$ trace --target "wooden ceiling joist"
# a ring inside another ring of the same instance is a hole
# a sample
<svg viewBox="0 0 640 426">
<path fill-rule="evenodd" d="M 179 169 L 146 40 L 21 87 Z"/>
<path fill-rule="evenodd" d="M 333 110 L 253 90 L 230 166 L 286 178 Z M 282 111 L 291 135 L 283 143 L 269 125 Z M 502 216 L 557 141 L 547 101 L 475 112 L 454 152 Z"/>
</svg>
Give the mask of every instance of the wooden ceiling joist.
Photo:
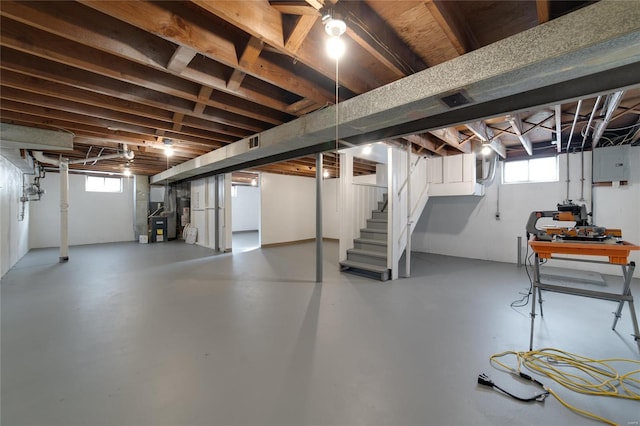
<svg viewBox="0 0 640 426">
<path fill-rule="evenodd" d="M 162 8 L 161 3 L 120 1 L 109 2 L 80 0 L 82 3 L 114 18 L 122 20 L 174 43 L 188 46 L 214 60 L 251 75 L 303 97 L 308 97 L 322 103 L 332 98 L 331 92 L 326 91 L 280 67 L 259 58 L 251 64 L 244 66 L 239 63 L 234 43 L 180 16 L 180 26 L 176 23 L 178 19 L 172 12 Z M 259 2 L 246 3 L 242 2 L 220 2 L 194 1 L 193 3 L 212 13 L 228 18 L 228 22 L 233 22 L 235 14 L 241 13 L 243 16 L 236 16 L 237 20 L 244 22 L 244 26 L 237 25 L 250 34 L 271 44 L 271 39 L 260 35 L 262 31 L 273 34 L 273 26 L 279 26 L 279 46 L 283 46 L 280 13 L 266 4 Z M 278 17 L 271 15 L 263 22 L 261 17 L 265 9 L 273 11 Z"/>
<path fill-rule="evenodd" d="M 424 63 L 397 35 L 393 29 L 364 2 L 339 2 L 333 7 L 338 11 L 343 13 L 347 20 L 347 27 L 346 34 L 395 74 L 399 78 L 418 72 L 426 68 Z"/>
<path fill-rule="evenodd" d="M 184 46 L 178 46 L 175 51 L 168 64 L 167 65 L 167 69 L 177 74 L 181 74 L 197 53 L 196 51 L 188 47 Z"/>
</svg>

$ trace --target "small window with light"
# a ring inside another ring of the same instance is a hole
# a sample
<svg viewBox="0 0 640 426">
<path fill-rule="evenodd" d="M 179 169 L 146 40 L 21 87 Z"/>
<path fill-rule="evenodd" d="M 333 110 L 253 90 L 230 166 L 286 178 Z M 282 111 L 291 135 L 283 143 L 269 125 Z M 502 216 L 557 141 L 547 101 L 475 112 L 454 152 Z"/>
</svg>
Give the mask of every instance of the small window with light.
<svg viewBox="0 0 640 426">
<path fill-rule="evenodd" d="M 557 157 L 545 157 L 518 161 L 508 161 L 504 163 L 503 174 L 503 183 L 524 183 L 547 182 L 558 182 L 558 168 Z"/>
<path fill-rule="evenodd" d="M 115 193 L 122 192 L 122 178 L 106 177 L 86 176 L 85 188 L 86 192 L 102 192 Z"/>
</svg>

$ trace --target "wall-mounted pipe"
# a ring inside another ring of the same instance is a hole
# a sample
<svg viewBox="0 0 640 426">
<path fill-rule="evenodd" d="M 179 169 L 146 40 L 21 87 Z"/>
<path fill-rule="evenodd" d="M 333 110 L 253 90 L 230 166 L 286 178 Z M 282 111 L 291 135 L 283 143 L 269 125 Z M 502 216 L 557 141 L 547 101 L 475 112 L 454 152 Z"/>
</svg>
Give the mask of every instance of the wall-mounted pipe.
<svg viewBox="0 0 640 426">
<path fill-rule="evenodd" d="M 57 166 L 61 165 L 60 164 L 60 159 L 58 158 L 50 157 L 46 156 L 40 151 L 32 151 L 32 155 L 34 159 L 41 163 L 47 164 L 51 164 Z"/>
<path fill-rule="evenodd" d="M 127 160 L 132 160 L 135 156 L 134 151 L 128 150 L 125 145 L 125 151 L 113 154 L 110 154 L 87 158 L 72 160 L 68 161 L 68 164 L 77 164 L 89 162 L 93 161 L 97 161 L 110 159 L 123 158 Z M 41 163 L 59 165 L 61 161 L 57 158 L 51 157 L 45 155 L 40 151 L 32 151 L 32 154 L 35 159 Z"/>
<path fill-rule="evenodd" d="M 103 155 L 99 156 L 81 159 L 73 160 L 68 163 L 70 164 L 79 164 L 81 163 L 111 159 L 122 158 L 129 160 L 133 159 L 135 155 L 133 151 L 129 151 L 119 152 L 119 153 Z"/>
</svg>

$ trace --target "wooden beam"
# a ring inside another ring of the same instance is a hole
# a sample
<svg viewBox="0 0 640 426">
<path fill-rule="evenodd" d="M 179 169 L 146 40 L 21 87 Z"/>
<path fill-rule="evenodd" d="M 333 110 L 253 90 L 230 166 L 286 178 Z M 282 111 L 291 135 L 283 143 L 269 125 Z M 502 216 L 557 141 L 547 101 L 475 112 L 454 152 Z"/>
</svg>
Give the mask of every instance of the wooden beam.
<svg viewBox="0 0 640 426">
<path fill-rule="evenodd" d="M 443 141 L 450 146 L 464 153 L 470 153 L 471 149 L 470 145 L 462 142 L 466 138 L 454 127 L 453 127 L 429 131 L 429 133 L 437 137 Z"/>
<path fill-rule="evenodd" d="M 562 105 L 557 103 L 554 107 L 555 120 L 556 136 L 556 152 L 560 153 L 562 150 Z M 567 155 L 569 150 L 569 146 L 567 146 Z"/>
<path fill-rule="evenodd" d="M 239 89 L 246 75 L 246 73 L 238 69 L 234 69 L 227 83 L 226 87 L 230 90 L 235 91 Z"/>
<path fill-rule="evenodd" d="M 251 65 L 257 60 L 264 46 L 263 42 L 255 37 L 250 37 L 248 42 L 239 58 L 238 64 L 244 67 Z M 239 89 L 247 73 L 237 68 L 232 73 L 227 83 L 227 88 L 234 91 Z"/>
<path fill-rule="evenodd" d="M 167 65 L 167 69 L 177 74 L 181 74 L 198 52 L 188 47 L 184 46 L 178 46 L 172 56 Z"/>
<path fill-rule="evenodd" d="M 523 123 L 520 114 L 516 113 L 507 115 L 506 119 L 507 119 L 522 145 L 525 149 L 528 155 L 533 155 L 532 147 L 532 143 L 528 135 L 524 133 L 523 127 Z"/>
<path fill-rule="evenodd" d="M 547 23 L 550 19 L 550 0 L 536 0 L 536 6 L 538 21 L 539 24 Z"/>
<path fill-rule="evenodd" d="M 270 6 L 283 14 L 299 15 L 304 16 L 313 16 L 317 17 L 321 15 L 318 10 L 320 8 L 315 8 L 306 1 L 291 1 L 273 0 L 269 0 Z"/>
<path fill-rule="evenodd" d="M 143 134 L 151 134 L 155 131 L 171 130 L 173 126 L 170 122 L 151 119 L 128 113 L 117 112 L 103 108 L 55 98 L 39 94 L 25 92 L 8 87 L 2 86 L 2 108 L 18 112 L 61 120 L 73 121 L 103 128 L 103 132 L 109 129 L 125 130 L 131 132 Z M 201 137 L 207 137 L 229 143 L 238 139 L 235 137 L 205 130 L 186 127 L 181 130 L 186 135 Z"/>
<path fill-rule="evenodd" d="M 618 91 L 608 95 L 606 99 L 606 105 L 602 108 L 606 107 L 606 111 L 605 115 L 602 119 L 596 120 L 596 123 L 594 124 L 595 128 L 592 138 L 592 148 L 596 148 L 598 145 L 600 139 L 608 126 L 624 95 L 626 91 Z"/>
<path fill-rule="evenodd" d="M 41 30 L 31 28 L 2 18 L 3 37 L 1 41 L 2 45 L 37 56 L 130 83 L 139 86 L 186 99 L 193 102 L 197 101 L 197 92 L 200 86 L 176 76 L 113 56 L 108 55 L 86 46 L 56 36 L 43 34 Z M 277 125 L 290 120 L 289 116 L 258 104 L 252 103 L 242 99 L 238 99 L 231 102 L 222 103 L 212 99 L 208 101 L 207 105 L 222 109 L 269 123 Z"/>
<path fill-rule="evenodd" d="M 466 123 L 465 126 L 475 134 L 483 143 L 487 144 L 499 155 L 503 158 L 506 158 L 506 148 L 499 139 L 498 137 L 495 137 L 492 129 L 488 127 L 484 121 L 478 121 L 474 122 Z"/>
<path fill-rule="evenodd" d="M 309 15 L 304 15 L 299 17 L 291 33 L 288 37 L 284 47 L 287 51 L 293 54 L 297 53 L 300 47 L 310 31 L 317 20 L 319 16 Z"/>
<path fill-rule="evenodd" d="M 177 44 L 187 46 L 218 62 L 233 68 L 238 68 L 250 75 L 303 97 L 312 98 L 322 105 L 333 98 L 333 92 L 318 87 L 310 81 L 270 62 L 259 58 L 252 64 L 246 67 L 239 64 L 235 46 L 233 42 L 195 23 L 188 20 L 186 16 L 178 16 L 154 2 L 132 1 L 111 1 L 79 0 L 84 4 L 94 9 L 135 26 Z M 216 2 L 197 0 L 192 3 L 233 23 L 237 20 L 243 25 L 236 25 L 255 36 L 279 47 L 283 47 L 280 13 L 266 3 L 258 2 L 249 3 L 228 1 Z M 184 14 L 188 13 L 187 7 Z"/>
<path fill-rule="evenodd" d="M 206 106 L 211 96 L 213 89 L 207 86 L 202 86 L 200 90 L 198 95 L 197 102 L 194 108 L 194 114 L 198 115 L 203 113 Z"/>
<path fill-rule="evenodd" d="M 327 61 L 323 55 L 318 55 L 317 50 L 314 46 L 302 47 L 296 52 L 292 52 L 286 49 L 282 24 L 282 15 L 266 2 L 258 2 L 193 0 L 193 2 L 205 10 L 221 18 L 284 53 L 293 57 L 328 78 L 335 79 L 335 69 L 333 61 Z M 357 94 L 366 92 L 374 88 L 371 84 L 363 80 L 360 75 L 353 75 L 344 71 L 339 76 L 341 85 Z M 265 76 L 276 75 L 269 70 L 265 61 L 244 70 L 249 73 L 255 70 L 266 81 Z M 317 93 L 312 96 L 300 92 L 300 90 L 286 89 L 303 97 L 310 98 L 322 105 L 331 100 L 334 96 L 327 96 L 323 90 L 324 99 L 319 98 Z M 292 76 L 289 85 L 300 80 L 300 76 Z M 312 44 L 322 43 L 320 39 L 316 38 Z M 272 83 L 284 87 L 285 81 L 280 81 L 280 84 Z"/>
<path fill-rule="evenodd" d="M 291 114 L 295 114 L 302 110 L 307 108 L 313 105 L 316 105 L 314 101 L 309 99 L 300 99 L 302 100 L 296 102 L 292 104 L 288 107 L 287 112 L 290 112 Z"/>
<path fill-rule="evenodd" d="M 412 143 L 424 148 L 429 151 L 435 154 L 442 156 L 448 155 L 447 151 L 439 149 L 440 144 L 439 144 L 432 138 L 427 134 L 421 134 L 419 135 L 410 135 L 402 137 L 401 139 L 410 141 Z"/>
<path fill-rule="evenodd" d="M 369 6 L 364 2 L 338 2 L 334 8 L 345 15 L 347 22 L 346 34 L 398 77 L 403 77 L 428 68 L 426 64 L 406 45 L 389 25 Z"/>
<path fill-rule="evenodd" d="M 455 2 L 439 0 L 426 0 L 425 4 L 428 9 L 457 52 L 461 55 L 476 49 L 480 47 L 478 42 L 470 27 L 467 23 L 464 16 Z"/>
<path fill-rule="evenodd" d="M 182 121 L 184 117 L 184 114 L 179 113 L 175 112 L 173 116 L 173 125 L 172 129 L 175 131 L 180 131 L 182 127 Z"/>
<path fill-rule="evenodd" d="M 187 115 L 193 115 L 193 103 L 189 101 L 156 91 L 100 76 L 78 69 L 65 66 L 57 63 L 44 61 L 36 63 L 30 58 L 11 51 L 2 50 L 0 66 L 4 72 L 9 70 L 32 77 L 85 90 L 90 92 L 109 96 L 123 100 L 135 102 L 148 106 L 161 109 L 167 109 L 174 112 L 181 112 Z M 266 129 L 265 123 L 246 117 L 213 108 L 202 114 L 201 118 L 213 123 L 217 123 L 241 129 L 253 133 L 262 131 Z"/>
<path fill-rule="evenodd" d="M 14 20 L 46 31 L 120 57 L 164 71 L 167 63 L 175 49 L 175 45 L 141 29 L 124 24 L 119 21 L 88 9 L 74 2 L 24 2 L 2 1 L 1 14 Z M 224 67 L 210 63 L 206 63 L 206 73 L 192 68 L 195 62 L 202 63 L 204 59 L 200 60 L 196 57 L 181 73 L 181 77 L 188 79 L 202 85 L 207 85 L 222 91 L 227 91 L 241 98 L 284 112 L 288 104 L 252 89 L 241 88 L 232 90 L 227 88 L 227 76 Z M 132 45 L 122 40 L 136 40 L 136 44 Z"/>
</svg>

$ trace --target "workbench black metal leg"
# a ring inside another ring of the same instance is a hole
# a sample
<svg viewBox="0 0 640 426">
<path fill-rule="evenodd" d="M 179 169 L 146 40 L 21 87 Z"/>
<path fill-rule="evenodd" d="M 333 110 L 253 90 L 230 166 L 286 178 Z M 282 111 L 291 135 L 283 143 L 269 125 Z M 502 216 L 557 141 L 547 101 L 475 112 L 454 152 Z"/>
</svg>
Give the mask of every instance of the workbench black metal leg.
<svg viewBox="0 0 640 426">
<path fill-rule="evenodd" d="M 623 273 L 623 281 L 624 279 L 622 295 L 627 296 L 631 295 L 630 290 L 630 285 L 633 274 L 635 267 L 635 263 L 631 262 L 628 269 L 627 265 L 621 265 Z M 621 300 L 618 305 L 617 309 L 614 313 L 614 321 L 612 327 L 614 331 L 618 321 L 621 317 L 621 313 L 624 305 L 624 300 Z"/>
<path fill-rule="evenodd" d="M 534 323 L 535 321 L 536 311 L 535 313 L 536 307 L 536 284 L 534 281 L 532 292 L 532 300 L 530 318 L 531 318 L 530 333 L 530 341 L 529 350 L 531 351 L 533 348 Z"/>
<path fill-rule="evenodd" d="M 543 304 L 542 293 L 542 289 L 538 287 L 538 293 L 540 312 L 540 316 L 543 317 Z"/>
<path fill-rule="evenodd" d="M 539 272 L 539 258 L 537 253 L 535 254 L 533 274 L 532 293 L 531 315 L 530 338 L 530 346 L 529 348 L 530 352 L 533 348 L 534 325 L 536 313 L 536 291 L 540 297 L 540 301 L 542 300 L 541 295 L 541 290 L 538 286 L 540 277 Z M 540 305 L 541 311 L 542 313 L 542 305 Z"/>
<path fill-rule="evenodd" d="M 634 331 L 634 336 L 633 334 L 634 340 L 635 340 L 638 347 L 639 352 L 640 350 L 640 332 L 633 302 L 632 298 L 630 301 L 629 299 L 629 307 L 631 311 L 631 315 Z"/>
</svg>

